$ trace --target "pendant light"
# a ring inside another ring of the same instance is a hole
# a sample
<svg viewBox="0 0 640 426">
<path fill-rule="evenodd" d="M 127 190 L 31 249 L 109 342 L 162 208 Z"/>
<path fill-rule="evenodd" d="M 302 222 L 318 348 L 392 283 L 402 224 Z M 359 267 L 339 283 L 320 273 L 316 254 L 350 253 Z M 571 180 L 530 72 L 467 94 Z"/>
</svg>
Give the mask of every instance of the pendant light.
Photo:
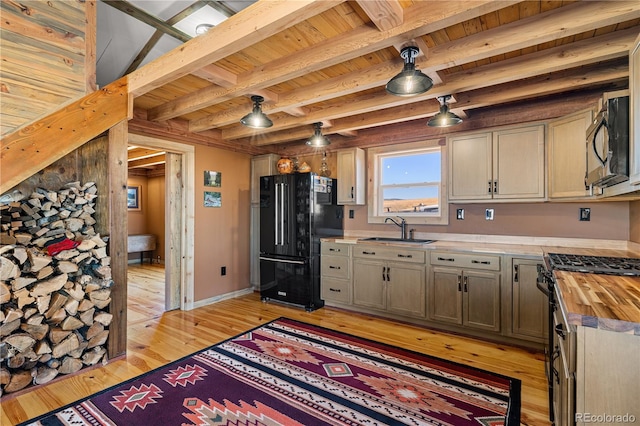
<svg viewBox="0 0 640 426">
<path fill-rule="evenodd" d="M 402 49 L 400 55 L 404 60 L 404 65 L 403 70 L 389 81 L 386 86 L 386 91 L 392 95 L 401 96 L 411 96 L 420 94 L 429 90 L 433 85 L 433 81 L 426 75 L 415 68 L 415 62 L 414 58 L 418 55 L 419 49 L 414 46 L 409 46 Z"/>
<path fill-rule="evenodd" d="M 257 129 L 268 128 L 272 126 L 273 122 L 263 113 L 260 105 L 264 100 L 263 96 L 254 95 L 250 97 L 254 103 L 252 112 L 243 117 L 240 121 L 242 124 L 248 127 Z"/>
<path fill-rule="evenodd" d="M 313 136 L 308 140 L 307 140 L 306 144 L 312 147 L 324 147 L 330 144 L 330 140 L 326 137 L 322 135 L 321 131 L 322 123 L 317 121 L 314 125 L 315 130 Z"/>
<path fill-rule="evenodd" d="M 452 96 L 446 95 L 441 97 L 437 97 L 441 105 L 440 107 L 440 111 L 427 122 L 428 126 L 433 127 L 447 127 L 460 124 L 463 120 L 455 114 L 449 111 L 449 107 L 446 101 Z"/>
</svg>

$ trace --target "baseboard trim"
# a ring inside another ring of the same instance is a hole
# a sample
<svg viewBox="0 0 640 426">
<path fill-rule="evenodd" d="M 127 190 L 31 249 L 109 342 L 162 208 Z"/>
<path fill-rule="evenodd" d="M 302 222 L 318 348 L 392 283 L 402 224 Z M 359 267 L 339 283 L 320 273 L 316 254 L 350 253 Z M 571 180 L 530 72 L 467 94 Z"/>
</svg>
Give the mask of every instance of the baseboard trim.
<svg viewBox="0 0 640 426">
<path fill-rule="evenodd" d="M 192 309 L 210 305 L 215 303 L 253 293 L 254 289 L 251 287 L 245 289 L 239 290 L 221 295 L 216 296 L 209 298 L 193 302 Z"/>
</svg>

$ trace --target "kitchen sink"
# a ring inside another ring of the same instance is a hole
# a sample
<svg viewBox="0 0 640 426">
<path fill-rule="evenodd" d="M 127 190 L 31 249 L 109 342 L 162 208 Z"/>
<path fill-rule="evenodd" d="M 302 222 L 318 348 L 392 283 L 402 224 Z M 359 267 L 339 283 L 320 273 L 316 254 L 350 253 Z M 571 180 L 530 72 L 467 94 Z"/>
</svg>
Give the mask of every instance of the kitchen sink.
<svg viewBox="0 0 640 426">
<path fill-rule="evenodd" d="M 426 244 L 434 242 L 436 240 L 422 239 L 406 239 L 386 237 L 371 237 L 367 238 L 362 238 L 358 241 L 369 242 L 394 243 L 409 244 Z"/>
</svg>

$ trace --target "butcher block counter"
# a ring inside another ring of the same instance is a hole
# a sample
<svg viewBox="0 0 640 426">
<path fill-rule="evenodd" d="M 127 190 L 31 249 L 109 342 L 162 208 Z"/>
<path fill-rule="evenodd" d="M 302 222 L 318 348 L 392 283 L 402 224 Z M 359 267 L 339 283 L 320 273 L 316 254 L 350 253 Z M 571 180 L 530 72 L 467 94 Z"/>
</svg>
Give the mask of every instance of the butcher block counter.
<svg viewBox="0 0 640 426">
<path fill-rule="evenodd" d="M 618 276 L 602 274 L 555 271 L 553 273 L 560 296 L 560 302 L 567 317 L 568 324 L 631 334 L 640 335 L 640 277 L 635 276 Z M 544 253 L 561 253 L 596 256 L 625 257 L 640 258 L 638 253 L 621 250 L 603 250 L 549 247 L 544 247 Z"/>
</svg>

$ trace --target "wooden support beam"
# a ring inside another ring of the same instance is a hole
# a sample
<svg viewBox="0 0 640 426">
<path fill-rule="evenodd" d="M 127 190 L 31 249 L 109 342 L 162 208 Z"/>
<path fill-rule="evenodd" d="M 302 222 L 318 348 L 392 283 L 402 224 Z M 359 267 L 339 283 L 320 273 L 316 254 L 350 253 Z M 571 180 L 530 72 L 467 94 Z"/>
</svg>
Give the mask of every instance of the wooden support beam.
<svg viewBox="0 0 640 426">
<path fill-rule="evenodd" d="M 380 31 L 386 31 L 403 24 L 403 8 L 397 0 L 357 0 L 357 2 L 363 10 Z"/>
<path fill-rule="evenodd" d="M 131 105 L 128 94 L 127 79 L 123 78 L 112 83 L 107 86 L 61 108 L 55 112 L 31 123 L 4 137 L 0 143 L 0 161 L 2 166 L 0 172 L 0 193 L 4 193 L 27 178 L 66 155 L 128 117 Z"/>
</svg>

